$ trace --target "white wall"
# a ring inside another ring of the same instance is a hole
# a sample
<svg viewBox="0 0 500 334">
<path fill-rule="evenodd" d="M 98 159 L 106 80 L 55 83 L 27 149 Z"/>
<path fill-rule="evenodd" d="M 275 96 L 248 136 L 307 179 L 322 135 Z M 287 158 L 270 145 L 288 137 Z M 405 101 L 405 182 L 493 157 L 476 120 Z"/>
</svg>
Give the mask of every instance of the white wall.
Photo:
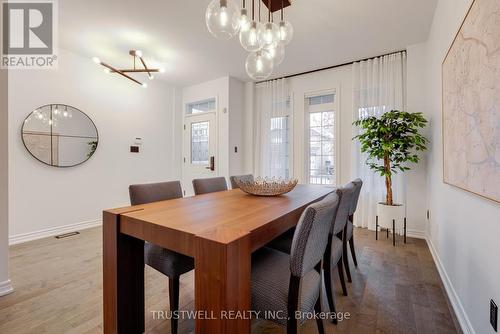
<svg viewBox="0 0 500 334">
<path fill-rule="evenodd" d="M 8 179 L 8 104 L 8 70 L 0 70 L 0 296 L 10 293 L 12 289 L 9 278 L 9 271 L 8 232 L 9 228 L 8 223 L 9 202 L 8 193 L 9 184 Z"/>
<path fill-rule="evenodd" d="M 179 90 L 165 84 L 158 80 L 149 83 L 149 88 L 145 89 L 121 77 L 103 74 L 103 69 L 87 59 L 61 49 L 58 70 L 36 70 L 12 71 L 9 80 L 9 123 L 10 213 L 10 235 L 13 241 L 21 241 L 41 234 L 37 232 L 85 222 L 93 223 L 101 221 L 102 210 L 129 204 L 128 184 L 178 179 L 180 174 L 179 136 L 180 121 L 175 116 L 174 110 L 179 104 Z M 61 169 L 47 166 L 35 160 L 23 146 L 20 133 L 23 120 L 35 108 L 50 103 L 70 104 L 88 114 L 99 130 L 99 146 L 93 157 L 81 166 Z M 144 137 L 140 155 L 129 153 L 129 147 L 136 136 Z"/>
<path fill-rule="evenodd" d="M 439 0 L 432 27 L 426 47 L 426 77 L 424 94 L 431 123 L 431 147 L 427 166 L 429 171 L 428 184 L 430 215 L 429 242 L 443 273 L 445 285 L 448 285 L 450 297 L 456 308 L 456 312 L 466 331 L 484 334 L 494 332 L 489 323 L 489 302 L 492 297 L 499 305 L 500 299 L 500 269 L 498 257 L 500 253 L 500 205 L 443 183 L 442 178 L 441 88 L 441 65 L 447 51 L 471 3 L 471 0 Z"/>
<path fill-rule="evenodd" d="M 237 79 L 229 78 L 229 107 L 228 111 L 229 117 L 229 142 L 227 143 L 229 155 L 229 176 L 234 175 L 240 175 L 244 173 L 244 151 L 245 147 L 244 144 L 245 136 L 243 123 L 245 114 L 245 84 Z"/>
<path fill-rule="evenodd" d="M 405 172 L 407 192 L 407 199 L 408 233 L 417 237 L 424 237 L 428 222 L 427 217 L 428 204 L 427 197 L 427 152 L 420 155 L 422 159 L 418 165 L 412 164 L 412 170 Z M 407 46 L 407 112 L 422 112 L 429 119 L 426 107 L 427 100 L 425 97 L 425 74 L 426 46 L 424 42 L 421 44 Z M 430 129 L 430 125 L 421 132 L 429 139 Z"/>
</svg>

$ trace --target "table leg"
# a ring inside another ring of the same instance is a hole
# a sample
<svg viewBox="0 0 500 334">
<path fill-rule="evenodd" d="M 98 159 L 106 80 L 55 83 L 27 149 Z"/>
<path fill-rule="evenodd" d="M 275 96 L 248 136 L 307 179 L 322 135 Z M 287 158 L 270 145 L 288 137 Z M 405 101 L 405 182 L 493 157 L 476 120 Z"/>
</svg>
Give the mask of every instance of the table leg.
<svg viewBox="0 0 500 334">
<path fill-rule="evenodd" d="M 219 334 L 250 333 L 250 320 L 243 317 L 228 319 L 229 312 L 238 311 L 246 312 L 248 316 L 251 309 L 251 293 L 250 289 L 251 269 L 251 254 L 250 239 L 246 237 L 226 243 L 220 242 L 200 237 L 196 237 L 195 256 L 195 302 L 197 315 L 195 333 L 215 333 Z"/>
<path fill-rule="evenodd" d="M 144 333 L 145 329 L 144 272 L 144 241 L 120 233 L 119 226 L 119 215 L 104 211 L 103 220 L 103 277 L 104 327 L 104 334 L 127 333 Z"/>
</svg>

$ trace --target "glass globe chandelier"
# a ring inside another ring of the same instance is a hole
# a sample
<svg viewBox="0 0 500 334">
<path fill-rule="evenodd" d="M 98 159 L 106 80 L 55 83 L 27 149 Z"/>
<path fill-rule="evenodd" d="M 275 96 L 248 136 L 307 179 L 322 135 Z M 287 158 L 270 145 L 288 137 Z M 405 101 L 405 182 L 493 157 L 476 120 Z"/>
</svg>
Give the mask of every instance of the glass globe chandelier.
<svg viewBox="0 0 500 334">
<path fill-rule="evenodd" d="M 237 34 L 240 28 L 240 10 L 233 0 L 213 0 L 209 5 L 206 11 L 206 15 L 205 15 L 207 27 L 211 34 L 220 39 L 229 40 Z"/>
<path fill-rule="evenodd" d="M 257 80 L 266 80 L 272 73 L 274 68 L 274 64 L 272 59 L 265 56 L 264 51 L 259 50 L 250 54 L 247 58 L 245 66 L 247 73 L 252 79 Z"/>
<path fill-rule="evenodd" d="M 234 0 L 213 0 L 209 5 L 206 11 L 206 24 L 211 34 L 218 38 L 228 40 L 238 34 L 240 43 L 243 48 L 250 53 L 247 58 L 245 64 L 247 73 L 253 80 L 266 80 L 272 74 L 274 67 L 282 63 L 285 56 L 285 45 L 289 44 L 293 37 L 293 27 L 289 22 L 284 20 L 284 0 L 281 0 L 281 7 L 272 6 L 272 0 L 258 0 L 258 16 L 256 20 L 255 13 L 255 0 L 252 0 L 251 17 L 249 11 L 246 7 L 246 0 L 242 0 L 242 8 L 240 9 L 234 2 Z M 261 22 L 261 1 L 267 1 L 268 13 L 268 20 L 264 23 Z M 274 23 L 272 12 L 281 9 L 281 20 L 278 24 Z M 287 1 L 287 7 L 291 3 Z"/>
</svg>

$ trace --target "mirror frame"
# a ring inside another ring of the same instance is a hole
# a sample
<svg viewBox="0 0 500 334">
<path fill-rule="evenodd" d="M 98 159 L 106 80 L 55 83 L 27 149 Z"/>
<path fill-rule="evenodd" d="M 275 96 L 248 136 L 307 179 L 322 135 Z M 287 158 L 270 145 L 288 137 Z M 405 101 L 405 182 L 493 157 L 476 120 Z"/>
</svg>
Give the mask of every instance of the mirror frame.
<svg viewBox="0 0 500 334">
<path fill-rule="evenodd" d="M 61 168 L 70 168 L 79 166 L 83 164 L 93 157 L 97 151 L 100 142 L 99 137 L 99 132 L 97 127 L 93 120 L 86 113 L 79 109 L 70 105 L 62 103 L 51 103 L 40 106 L 36 108 L 25 117 L 22 123 L 21 130 L 21 138 L 24 146 L 27 152 L 34 158 L 45 165 L 52 167 Z M 59 166 L 47 163 L 43 161 L 34 155 L 28 148 L 24 139 L 24 128 L 26 121 L 36 110 L 51 106 L 66 106 L 78 111 L 84 115 L 92 124 L 96 131 L 97 144 L 93 154 L 85 159 L 85 160 L 77 164 L 69 166 Z"/>
</svg>

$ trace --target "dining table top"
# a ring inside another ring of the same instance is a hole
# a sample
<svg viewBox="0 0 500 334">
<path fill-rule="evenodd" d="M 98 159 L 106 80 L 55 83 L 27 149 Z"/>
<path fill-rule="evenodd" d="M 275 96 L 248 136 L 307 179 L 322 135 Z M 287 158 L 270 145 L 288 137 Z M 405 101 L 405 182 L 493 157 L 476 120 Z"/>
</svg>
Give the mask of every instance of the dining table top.
<svg viewBox="0 0 500 334">
<path fill-rule="evenodd" d="M 268 230 L 274 228 L 272 222 L 279 222 L 280 218 L 294 212 L 298 213 L 297 219 L 307 205 L 320 199 L 335 189 L 331 186 L 303 185 L 298 184 L 291 192 L 283 195 L 268 197 L 250 195 L 239 189 L 230 190 L 128 207 L 108 211 L 120 215 L 120 228 L 121 232 L 187 255 L 193 255 L 190 247 L 186 247 L 196 237 L 201 237 L 220 243 L 227 244 L 246 235 L 254 233 L 259 236 Z M 261 247 L 262 242 L 256 242 L 255 248 Z M 169 232 L 170 238 L 166 238 L 164 232 Z M 292 221 L 290 227 L 297 223 Z"/>
</svg>

